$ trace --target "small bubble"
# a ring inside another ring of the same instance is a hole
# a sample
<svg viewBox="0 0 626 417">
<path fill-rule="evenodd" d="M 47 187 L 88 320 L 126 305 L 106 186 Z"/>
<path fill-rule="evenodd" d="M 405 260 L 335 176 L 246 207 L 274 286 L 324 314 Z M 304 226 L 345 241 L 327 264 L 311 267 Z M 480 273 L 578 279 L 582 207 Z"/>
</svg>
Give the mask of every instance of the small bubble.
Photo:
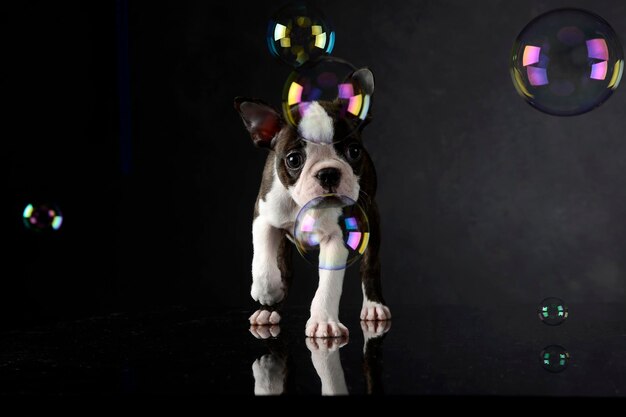
<svg viewBox="0 0 626 417">
<path fill-rule="evenodd" d="M 30 203 L 24 208 L 23 215 L 23 223 L 28 230 L 35 231 L 56 231 L 61 228 L 63 221 L 63 216 L 58 206 L 48 203 Z"/>
<path fill-rule="evenodd" d="M 564 301 L 555 297 L 550 297 L 543 300 L 540 304 L 537 311 L 539 319 L 544 323 L 552 326 L 561 324 L 568 318 L 568 308 Z"/>
<path fill-rule="evenodd" d="M 542 367 L 548 371 L 553 373 L 557 373 L 561 372 L 567 368 L 570 359 L 570 355 L 568 351 L 561 346 L 557 345 L 552 345 L 543 349 L 541 353 L 541 361 Z"/>
<path fill-rule="evenodd" d="M 268 27 L 267 38 L 268 47 L 271 54 L 291 66 L 298 67 L 307 62 L 331 53 L 334 46 L 335 33 L 327 19 L 319 10 L 307 5 L 289 5 L 277 11 L 270 20 Z"/>
</svg>

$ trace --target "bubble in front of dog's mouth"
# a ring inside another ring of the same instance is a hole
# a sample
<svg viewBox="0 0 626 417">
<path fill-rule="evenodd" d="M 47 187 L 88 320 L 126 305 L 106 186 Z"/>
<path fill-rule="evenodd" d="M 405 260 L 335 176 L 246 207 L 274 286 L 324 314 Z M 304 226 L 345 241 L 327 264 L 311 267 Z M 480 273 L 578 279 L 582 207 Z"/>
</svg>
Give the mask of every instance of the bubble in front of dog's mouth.
<svg viewBox="0 0 626 417">
<path fill-rule="evenodd" d="M 315 198 L 303 206 L 297 216 L 294 227 L 294 241 L 299 253 L 310 263 L 319 269 L 336 270 L 344 269 L 353 264 L 363 255 L 368 245 L 370 237 L 369 221 L 363 208 L 357 202 L 346 196 L 338 194 L 326 194 Z"/>
<path fill-rule="evenodd" d="M 309 5 L 299 4 L 292 4 L 279 9 L 270 20 L 267 33 L 267 42 L 270 53 L 292 67 L 298 67 L 309 61 L 331 53 L 333 49 L 335 40 L 335 33 L 330 22 L 321 11 Z"/>
</svg>

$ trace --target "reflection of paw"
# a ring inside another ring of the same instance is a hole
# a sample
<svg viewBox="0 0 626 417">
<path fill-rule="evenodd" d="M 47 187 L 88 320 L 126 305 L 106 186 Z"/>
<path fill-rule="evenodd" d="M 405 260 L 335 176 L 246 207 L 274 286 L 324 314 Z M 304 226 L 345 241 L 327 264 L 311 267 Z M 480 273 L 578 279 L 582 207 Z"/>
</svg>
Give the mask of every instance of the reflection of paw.
<svg viewBox="0 0 626 417">
<path fill-rule="evenodd" d="M 338 337 L 332 338 L 307 338 L 305 339 L 307 347 L 312 353 L 317 352 L 333 352 L 346 345 L 350 339 L 346 335 Z"/>
<path fill-rule="evenodd" d="M 284 389 L 284 381 L 286 370 L 285 362 L 276 356 L 271 354 L 266 354 L 253 363 L 252 368 L 255 384 L 254 391 L 256 395 L 279 395 L 283 393 Z"/>
<path fill-rule="evenodd" d="M 281 318 L 280 314 L 276 311 L 270 311 L 262 309 L 259 309 L 252 314 L 249 318 L 250 325 L 264 325 L 277 324 L 280 322 Z"/>
<path fill-rule="evenodd" d="M 364 336 L 364 341 L 366 345 L 370 339 L 374 339 L 381 336 L 389 331 L 391 327 L 391 321 L 387 320 L 383 321 L 360 321 L 362 331 Z"/>
<path fill-rule="evenodd" d="M 391 314 L 389 308 L 383 304 L 371 301 L 364 301 L 360 316 L 360 320 L 375 321 L 382 321 L 391 319 Z"/>
<path fill-rule="evenodd" d="M 258 339 L 268 339 L 272 337 L 278 337 L 281 331 L 280 326 L 276 325 L 266 326 L 260 326 L 252 325 L 249 330 L 254 337 Z"/>
<path fill-rule="evenodd" d="M 306 338 L 306 344 L 311 353 L 311 361 L 320 379 L 322 386 L 322 395 L 347 395 L 348 391 L 343 370 L 341 363 L 339 349 L 343 346 L 348 343 L 348 336 L 331 338 Z"/>
<path fill-rule="evenodd" d="M 285 291 L 280 272 L 277 266 L 262 268 L 255 268 L 253 265 L 253 282 L 251 288 L 251 295 L 253 299 L 263 305 L 273 305 L 283 300 L 285 296 Z"/>
<path fill-rule="evenodd" d="M 307 322 L 305 330 L 306 337 L 329 338 L 336 338 L 349 335 L 348 329 L 336 319 L 318 318 L 311 317 Z"/>
</svg>

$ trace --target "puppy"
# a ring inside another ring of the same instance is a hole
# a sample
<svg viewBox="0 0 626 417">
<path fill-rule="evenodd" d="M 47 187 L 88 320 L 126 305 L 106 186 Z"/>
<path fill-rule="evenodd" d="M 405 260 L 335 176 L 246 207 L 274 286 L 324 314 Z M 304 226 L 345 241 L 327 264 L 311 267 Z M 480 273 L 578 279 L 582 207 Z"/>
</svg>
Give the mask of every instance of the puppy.
<svg viewBox="0 0 626 417">
<path fill-rule="evenodd" d="M 255 207 L 252 231 L 254 252 L 252 266 L 252 278 L 251 297 L 261 305 L 249 320 L 252 325 L 278 324 L 281 320 L 280 307 L 286 296 L 292 276 L 291 261 L 294 222 L 301 207 L 314 198 L 327 193 L 339 193 L 359 202 L 368 216 L 370 227 L 369 243 L 363 255 L 360 268 L 363 294 L 361 320 L 389 320 L 391 314 L 382 297 L 379 255 L 380 237 L 378 208 L 374 199 L 376 192 L 376 175 L 372 160 L 363 146 L 361 133 L 368 120 L 356 130 L 351 129 L 346 119 L 339 117 L 340 110 L 335 102 L 315 101 L 309 103 L 306 113 L 298 120 L 296 128 L 285 121 L 279 112 L 261 100 L 236 97 L 235 108 L 239 113 L 256 146 L 269 150 Z M 344 270 L 319 269 L 319 286 L 311 303 L 310 318 L 306 323 L 305 334 L 309 337 L 340 337 L 348 335 L 348 330 L 339 320 L 339 303 L 343 284 Z M 339 258 L 345 254 L 344 241 L 331 239 L 320 243 L 322 253 Z M 357 77 L 366 94 L 373 95 L 374 79 L 371 70 L 364 68 L 354 72 L 352 77 Z"/>
</svg>

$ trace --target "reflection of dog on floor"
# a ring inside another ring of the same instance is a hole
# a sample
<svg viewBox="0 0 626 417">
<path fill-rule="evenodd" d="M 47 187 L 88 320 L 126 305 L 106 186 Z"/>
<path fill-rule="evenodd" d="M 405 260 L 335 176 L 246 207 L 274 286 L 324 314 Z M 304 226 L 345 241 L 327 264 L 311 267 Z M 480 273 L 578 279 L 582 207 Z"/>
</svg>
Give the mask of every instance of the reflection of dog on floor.
<svg viewBox="0 0 626 417">
<path fill-rule="evenodd" d="M 379 256 L 380 236 L 378 209 L 374 199 L 376 191 L 376 175 L 372 161 L 362 143 L 361 128 L 344 139 L 348 121 L 339 117 L 340 108 L 335 102 L 312 101 L 296 128 L 286 123 L 280 113 L 260 100 L 240 97 L 235 99 L 235 105 L 256 146 L 269 150 L 255 207 L 252 231 L 254 251 L 252 266 L 251 298 L 260 303 L 260 308 L 249 318 L 252 325 L 266 325 L 280 323 L 279 307 L 286 295 L 291 277 L 291 236 L 296 216 L 302 206 L 314 198 L 329 193 L 343 194 L 360 203 L 369 218 L 371 234 L 361 265 L 363 300 L 361 320 L 390 320 L 391 314 L 382 297 Z M 340 337 L 348 335 L 348 329 L 338 320 L 339 304 L 345 270 L 330 270 L 320 269 L 318 289 L 311 304 L 311 314 L 304 333 L 310 337 Z M 320 242 L 320 251 L 330 257 L 340 258 L 345 250 L 342 240 L 333 232 Z M 373 94 L 374 80 L 371 70 L 363 68 L 350 75 L 359 81 L 367 94 Z M 304 141 L 300 137 L 315 138 L 316 142 Z M 335 143 L 335 136 L 342 141 Z"/>
<path fill-rule="evenodd" d="M 288 363 L 289 353 L 284 340 L 279 337 L 280 329 L 279 325 L 269 326 L 251 326 L 250 331 L 256 338 L 262 339 L 267 343 L 270 352 L 255 360 L 252 366 L 253 375 L 255 382 L 254 391 L 255 395 L 280 395 L 286 393 L 287 381 L 289 367 Z M 348 343 L 348 337 L 322 339 L 314 338 L 306 338 L 306 344 L 311 353 L 312 363 L 321 381 L 321 395 L 345 395 L 349 394 L 341 361 L 339 349 Z M 390 330 L 391 321 L 361 321 L 361 327 L 364 335 L 363 358 L 363 370 L 366 380 L 367 394 L 384 394 L 381 377 L 382 371 L 382 345 L 385 335 Z"/>
</svg>

